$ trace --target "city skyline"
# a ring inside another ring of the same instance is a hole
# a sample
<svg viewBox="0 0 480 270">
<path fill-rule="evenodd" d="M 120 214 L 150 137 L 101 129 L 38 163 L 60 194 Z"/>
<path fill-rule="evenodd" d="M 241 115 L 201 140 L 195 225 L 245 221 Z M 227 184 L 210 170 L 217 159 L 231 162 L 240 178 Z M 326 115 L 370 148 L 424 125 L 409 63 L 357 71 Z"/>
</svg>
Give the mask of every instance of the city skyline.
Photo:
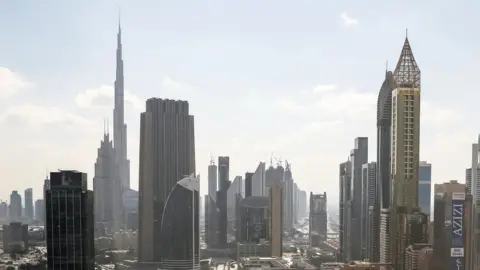
<svg viewBox="0 0 480 270">
<path fill-rule="evenodd" d="M 478 132 L 468 123 L 473 119 L 477 94 L 471 90 L 468 80 L 472 63 L 480 57 L 473 49 L 479 41 L 468 39 L 469 25 L 459 30 L 447 28 L 440 36 L 430 32 L 441 19 L 429 14 L 431 24 L 414 27 L 416 22 L 425 20 L 425 14 L 412 13 L 408 18 L 397 18 L 392 6 L 379 18 L 368 18 L 365 10 L 354 3 L 350 7 L 330 5 L 322 11 L 330 16 L 314 16 L 308 9 L 319 11 L 314 3 L 308 1 L 291 11 L 296 18 L 283 34 L 275 33 L 285 27 L 282 15 L 287 14 L 285 2 L 279 1 L 270 22 L 261 19 L 248 2 L 237 13 L 254 18 L 248 24 L 239 17 L 227 18 L 214 8 L 210 10 L 211 18 L 194 27 L 195 35 L 190 32 L 180 35 L 189 21 L 166 26 L 166 19 L 192 14 L 192 7 L 182 10 L 174 4 L 153 4 L 162 15 L 123 3 L 122 21 L 125 68 L 125 121 L 129 127 L 128 151 L 132 169 L 130 176 L 132 188 L 138 189 L 139 113 L 145 109 L 144 97 L 153 96 L 188 100 L 196 117 L 196 170 L 202 176 L 201 195 L 207 192 L 207 168 L 211 153 L 215 156 L 227 155 L 231 157 L 230 179 L 255 169 L 259 161 L 269 162 L 270 156 L 284 157 L 293 163 L 295 180 L 302 189 L 318 193 L 328 191 L 330 205 L 336 205 L 338 198 L 338 164 L 346 159 L 353 137 L 369 136 L 369 161 L 375 161 L 376 135 L 375 120 L 378 85 L 385 75 L 381 67 L 387 61 L 395 63 L 406 26 L 410 28 L 409 36 L 422 69 L 425 94 L 422 98 L 422 125 L 420 159 L 432 163 L 432 182 L 439 183 L 454 179 L 464 182 L 464 169 L 469 167 L 471 142 Z M 0 126 L 10 131 L 0 142 L 5 149 L 0 156 L 0 167 L 8 179 L 14 179 L 11 189 L 22 190 L 33 187 L 34 199 L 40 198 L 45 168 L 50 170 L 75 168 L 88 173 L 90 187 L 98 141 L 102 138 L 104 118 L 111 118 L 117 22 L 117 12 L 112 1 L 96 5 L 100 13 L 88 19 L 81 14 L 95 6 L 87 0 L 84 4 L 59 4 L 71 18 L 67 19 L 47 13 L 39 15 L 48 5 L 35 12 L 29 10 L 13 18 L 8 12 L 23 6 L 19 3 L 8 3 L 0 13 L 0 30 L 5 33 L 0 50 Z M 449 58 L 440 60 L 454 62 L 458 68 L 454 71 L 440 65 L 433 50 L 455 50 L 455 45 L 464 50 L 456 52 L 464 60 Z M 11 32 L 6 26 L 29 17 L 42 20 L 42 28 L 21 28 Z M 55 35 L 44 29 L 58 24 L 75 27 L 70 32 L 60 31 Z M 38 37 L 41 32 L 44 36 L 36 49 L 22 44 L 30 44 L 29 38 Z M 225 25 L 245 23 L 242 27 L 225 29 L 214 20 L 225 20 Z M 148 18 L 158 17 L 151 26 L 146 24 L 144 19 L 136 22 L 142 13 Z M 247 44 L 242 48 L 230 40 L 230 36 L 237 36 Z M 459 93 L 454 104 L 450 102 L 449 88 Z M 457 45 L 442 42 L 445 38 L 460 38 Z M 465 17 L 475 9 L 464 10 L 461 4 L 456 7 Z M 194 49 L 184 45 L 190 39 L 198 40 Z M 11 190 L 1 190 L 0 198 L 7 199 Z M 283 56 L 281 68 L 276 56 L 290 54 L 296 57 Z M 318 164 L 322 164 L 322 177 L 316 177 Z M 419 13 L 424 10 L 422 4 L 414 4 Z M 226 4 L 227 13 L 238 5 Z M 16 139 L 15 148 L 4 142 Z M 224 132 L 215 132 L 221 121 Z M 67 146 L 73 147 L 68 152 L 60 151 Z M 199 29 L 206 26 L 213 27 L 208 31 Z M 453 162 L 448 158 L 453 154 L 457 157 Z M 336 46 L 339 44 L 357 44 L 353 46 Z M 308 21 L 316 18 L 315 27 Z M 24 171 L 25 162 L 32 167 Z M 284 40 L 275 45 L 269 41 Z M 196 4 L 200 6 L 206 13 L 206 5 Z M 261 30 L 252 30 L 255 23 Z M 269 29 L 268 36 L 259 36 Z M 77 44 L 77 35 L 84 41 Z M 318 185 L 318 178 L 327 180 Z M 443 3 L 435 8 L 441 11 Z M 211 106 L 212 99 L 218 106 Z"/>
</svg>

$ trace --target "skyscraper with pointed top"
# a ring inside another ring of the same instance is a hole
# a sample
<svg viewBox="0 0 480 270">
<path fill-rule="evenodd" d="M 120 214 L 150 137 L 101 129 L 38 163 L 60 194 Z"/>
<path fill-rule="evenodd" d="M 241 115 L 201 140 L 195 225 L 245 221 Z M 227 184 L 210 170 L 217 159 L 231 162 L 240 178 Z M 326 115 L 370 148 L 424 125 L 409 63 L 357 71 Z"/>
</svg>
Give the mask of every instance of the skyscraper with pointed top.
<svg viewBox="0 0 480 270">
<path fill-rule="evenodd" d="M 118 28 L 116 58 L 116 77 L 114 85 L 114 100 L 113 121 L 114 119 L 113 128 L 113 142 L 115 153 L 115 158 L 118 168 L 118 172 L 122 185 L 123 189 L 130 189 L 130 162 L 127 157 L 127 126 L 124 120 L 124 66 L 122 53 L 121 26 L 119 19 Z"/>
<path fill-rule="evenodd" d="M 426 236 L 423 231 L 417 229 L 427 224 L 425 215 L 421 213 L 418 207 L 419 159 L 420 131 L 420 96 L 421 92 L 420 75 L 420 70 L 414 58 L 408 37 L 406 37 L 400 56 L 393 74 L 395 87 L 392 93 L 392 117 L 390 151 L 391 175 L 390 214 L 390 252 L 389 257 L 394 269 L 404 269 L 404 256 L 406 248 L 412 244 L 426 242 Z"/>
</svg>

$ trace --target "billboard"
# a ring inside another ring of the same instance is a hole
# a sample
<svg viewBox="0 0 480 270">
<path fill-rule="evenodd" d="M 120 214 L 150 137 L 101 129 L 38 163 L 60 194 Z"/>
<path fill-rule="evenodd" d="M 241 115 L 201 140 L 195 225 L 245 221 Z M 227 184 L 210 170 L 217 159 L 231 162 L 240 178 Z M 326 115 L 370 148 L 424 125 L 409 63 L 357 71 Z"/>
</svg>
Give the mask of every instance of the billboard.
<svg viewBox="0 0 480 270">
<path fill-rule="evenodd" d="M 451 220 L 452 228 L 452 235 L 451 258 L 451 270 L 464 270 L 465 260 L 465 246 L 464 242 L 465 236 L 464 224 L 464 220 L 465 193 L 458 193 L 454 192 L 452 195 L 452 222 Z"/>
</svg>

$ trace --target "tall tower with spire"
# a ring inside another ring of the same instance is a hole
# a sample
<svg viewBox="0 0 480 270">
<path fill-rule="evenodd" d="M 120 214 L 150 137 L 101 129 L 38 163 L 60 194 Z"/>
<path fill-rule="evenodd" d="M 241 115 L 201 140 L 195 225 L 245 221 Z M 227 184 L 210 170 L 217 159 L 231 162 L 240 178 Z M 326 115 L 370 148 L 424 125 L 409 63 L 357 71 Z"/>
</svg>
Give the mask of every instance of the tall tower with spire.
<svg viewBox="0 0 480 270">
<path fill-rule="evenodd" d="M 119 19 L 118 28 L 116 58 L 116 77 L 114 87 L 114 104 L 113 117 L 114 121 L 113 126 L 113 139 L 115 154 L 115 158 L 118 168 L 118 172 L 122 185 L 123 189 L 130 189 L 130 162 L 127 157 L 127 126 L 124 121 L 124 70 L 122 53 L 121 30 L 121 25 Z"/>
<path fill-rule="evenodd" d="M 393 74 L 395 87 L 392 92 L 391 113 L 392 111 L 391 124 L 390 173 L 391 177 L 390 216 L 390 258 L 394 269 L 405 269 L 404 256 L 407 247 L 415 243 L 423 243 L 427 242 L 426 229 L 428 222 L 427 216 L 420 211 L 418 201 L 420 126 L 420 117 L 421 73 L 413 54 L 408 38 L 406 37 L 400 56 Z"/>
</svg>

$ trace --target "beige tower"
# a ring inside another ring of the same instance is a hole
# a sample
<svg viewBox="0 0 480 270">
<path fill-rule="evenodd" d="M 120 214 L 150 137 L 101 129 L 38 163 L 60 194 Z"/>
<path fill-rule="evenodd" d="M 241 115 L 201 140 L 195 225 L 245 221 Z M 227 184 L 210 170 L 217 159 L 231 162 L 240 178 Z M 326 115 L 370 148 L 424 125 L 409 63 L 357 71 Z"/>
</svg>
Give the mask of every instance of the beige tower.
<svg viewBox="0 0 480 270">
<path fill-rule="evenodd" d="M 282 246 L 283 224 L 283 182 L 276 181 L 270 185 L 269 192 L 269 227 L 272 252 L 271 256 L 282 257 L 283 251 Z"/>
<path fill-rule="evenodd" d="M 409 230 L 404 222 L 406 216 L 411 214 L 418 209 L 418 183 L 420 124 L 420 70 L 413 55 L 408 39 L 406 38 L 403 46 L 402 51 L 393 75 L 395 83 L 395 88 L 392 93 L 391 163 L 392 190 L 391 213 L 391 261 L 394 269 L 404 269 L 403 261 L 405 249 L 415 240 L 411 239 L 410 235 L 405 235 Z"/>
</svg>

